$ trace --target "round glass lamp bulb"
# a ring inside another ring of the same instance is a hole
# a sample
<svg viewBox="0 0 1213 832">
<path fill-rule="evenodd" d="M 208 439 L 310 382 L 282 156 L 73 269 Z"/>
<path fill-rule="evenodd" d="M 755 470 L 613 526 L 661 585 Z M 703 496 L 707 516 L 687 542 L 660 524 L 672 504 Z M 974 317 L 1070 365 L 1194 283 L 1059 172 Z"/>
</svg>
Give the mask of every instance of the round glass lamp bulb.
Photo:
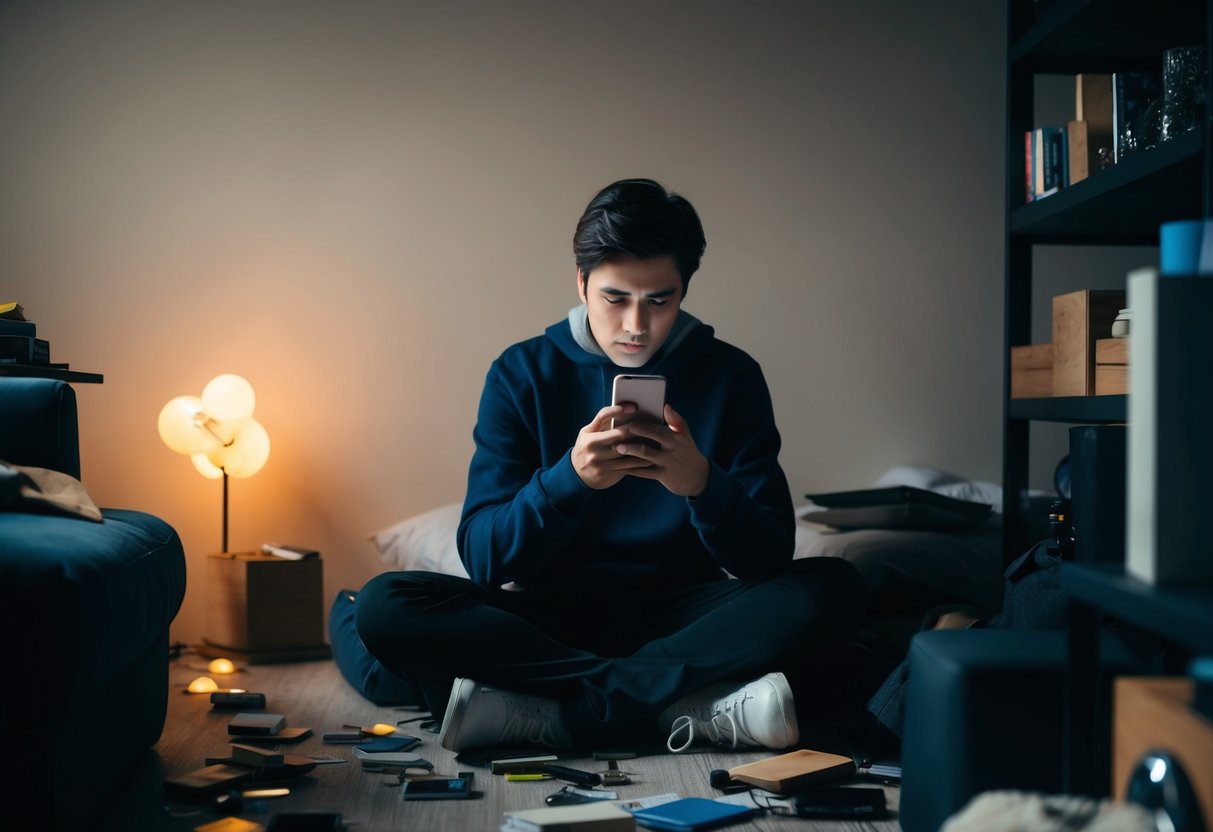
<svg viewBox="0 0 1213 832">
<path fill-rule="evenodd" d="M 191 461 L 198 472 L 208 479 L 220 479 L 223 475 L 223 470 L 211 463 L 206 454 L 196 454 L 191 456 Z"/>
<path fill-rule="evenodd" d="M 213 449 L 206 455 L 210 462 L 232 477 L 245 478 L 253 476 L 266 464 L 270 451 L 270 442 L 268 434 L 262 425 L 255 420 L 249 420 L 241 429 L 231 444 Z"/>
<path fill-rule="evenodd" d="M 255 407 L 255 394 L 250 383 L 240 376 L 229 374 L 223 374 L 212 379 L 203 390 L 201 400 L 208 415 L 220 422 L 231 421 L 240 421 L 251 417 Z"/>
<path fill-rule="evenodd" d="M 190 682 L 187 689 L 189 693 L 209 693 L 217 691 L 219 688 L 218 684 L 212 679 L 206 676 L 200 676 Z"/>
<path fill-rule="evenodd" d="M 235 672 L 235 668 L 234 664 L 230 659 L 224 658 L 217 658 L 208 663 L 208 672 L 216 674 L 230 674 Z"/>
<path fill-rule="evenodd" d="M 179 396 L 172 399 L 163 406 L 158 418 L 158 430 L 163 441 L 174 451 L 183 454 L 192 454 L 205 453 L 219 444 L 217 439 L 197 424 L 199 417 L 204 418 L 202 400 L 193 396 Z"/>
</svg>

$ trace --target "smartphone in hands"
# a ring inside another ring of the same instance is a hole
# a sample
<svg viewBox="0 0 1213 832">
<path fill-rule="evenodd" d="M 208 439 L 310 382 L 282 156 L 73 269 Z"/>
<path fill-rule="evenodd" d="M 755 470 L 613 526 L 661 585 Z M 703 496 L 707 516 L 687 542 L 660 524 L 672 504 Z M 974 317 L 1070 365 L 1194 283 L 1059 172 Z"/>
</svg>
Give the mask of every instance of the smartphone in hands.
<svg viewBox="0 0 1213 832">
<path fill-rule="evenodd" d="M 666 377 L 658 375 L 620 374 L 615 377 L 613 384 L 612 404 L 617 405 L 627 402 L 635 404 L 637 409 L 634 414 L 618 417 L 612 421 L 612 428 L 635 420 L 647 421 L 659 424 L 664 424 L 664 409 L 666 393 Z"/>
</svg>

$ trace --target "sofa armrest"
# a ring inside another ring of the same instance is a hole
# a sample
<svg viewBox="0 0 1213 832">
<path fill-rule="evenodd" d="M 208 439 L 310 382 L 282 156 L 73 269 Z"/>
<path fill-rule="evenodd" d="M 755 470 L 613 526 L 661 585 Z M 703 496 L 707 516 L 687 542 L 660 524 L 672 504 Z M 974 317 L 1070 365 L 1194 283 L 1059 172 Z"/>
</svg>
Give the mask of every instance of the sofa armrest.
<svg viewBox="0 0 1213 832">
<path fill-rule="evenodd" d="M 15 377 L 0 377 L 0 459 L 13 464 L 52 469 L 80 479 L 80 466 L 78 421 L 75 391 L 68 383 L 51 379 Z"/>
</svg>

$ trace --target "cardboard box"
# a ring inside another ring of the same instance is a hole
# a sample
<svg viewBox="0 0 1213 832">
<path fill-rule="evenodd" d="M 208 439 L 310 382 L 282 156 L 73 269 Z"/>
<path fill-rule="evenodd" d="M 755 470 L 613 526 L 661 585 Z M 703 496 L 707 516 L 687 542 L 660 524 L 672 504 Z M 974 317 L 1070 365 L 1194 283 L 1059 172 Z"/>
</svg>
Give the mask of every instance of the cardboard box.
<svg viewBox="0 0 1213 832">
<path fill-rule="evenodd" d="M 206 560 L 206 635 L 204 640 L 214 653 L 251 662 L 284 661 L 323 657 L 329 654 L 323 631 L 323 561 L 319 558 L 291 560 L 256 552 L 212 553 Z"/>
<path fill-rule="evenodd" d="M 1111 791 L 1117 801 L 1123 801 L 1126 797 L 1129 779 L 1144 754 L 1153 749 L 1166 751 L 1180 764 L 1191 782 L 1204 818 L 1213 818 L 1213 766 L 1208 765 L 1213 758 L 1213 724 L 1190 707 L 1193 690 L 1192 680 L 1185 677 L 1120 677 L 1115 680 L 1114 694 L 1113 765 Z"/>
<path fill-rule="evenodd" d="M 1053 347 L 1051 343 L 1011 347 L 1011 398 L 1045 397 L 1053 396 Z"/>
<path fill-rule="evenodd" d="M 1053 297 L 1052 304 L 1053 366 L 1053 396 L 1086 396 L 1095 394 L 1095 342 L 1100 339 L 1110 337 L 1112 324 L 1121 309 L 1126 307 L 1125 292 L 1116 290 L 1082 290 Z"/>
<path fill-rule="evenodd" d="M 1096 364 L 1095 395 L 1128 394 L 1128 366 L 1129 344 L 1128 338 L 1097 339 L 1095 355 Z"/>
</svg>

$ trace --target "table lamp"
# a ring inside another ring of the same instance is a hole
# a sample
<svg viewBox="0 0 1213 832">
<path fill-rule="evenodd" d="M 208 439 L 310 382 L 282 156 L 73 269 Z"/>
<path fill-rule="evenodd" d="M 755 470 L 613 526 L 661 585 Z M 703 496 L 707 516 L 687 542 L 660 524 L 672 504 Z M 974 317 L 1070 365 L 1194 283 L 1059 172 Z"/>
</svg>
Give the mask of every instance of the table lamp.
<svg viewBox="0 0 1213 832">
<path fill-rule="evenodd" d="M 164 405 L 158 417 L 158 433 L 171 450 L 190 456 L 196 469 L 206 478 L 223 480 L 222 514 L 222 552 L 228 552 L 228 477 L 245 478 L 253 476 L 266 464 L 270 450 L 269 436 L 263 426 L 253 418 L 255 394 L 250 383 L 238 375 L 224 374 L 213 378 L 204 388 L 201 397 L 184 395 L 175 397 Z"/>
<path fill-rule="evenodd" d="M 253 418 L 255 396 L 252 386 L 238 375 L 224 374 L 210 380 L 200 396 L 177 396 L 165 404 L 158 417 L 159 434 L 171 450 L 190 456 L 197 470 L 208 478 L 223 479 L 222 551 L 206 557 L 206 601 L 208 634 L 196 648 L 199 654 L 207 658 L 225 657 L 255 663 L 327 658 L 331 651 L 323 639 L 323 565 L 318 557 L 296 561 L 265 554 L 259 550 L 231 552 L 228 547 L 228 477 L 247 478 L 257 473 L 269 459 L 270 443 L 265 428 Z"/>
</svg>

